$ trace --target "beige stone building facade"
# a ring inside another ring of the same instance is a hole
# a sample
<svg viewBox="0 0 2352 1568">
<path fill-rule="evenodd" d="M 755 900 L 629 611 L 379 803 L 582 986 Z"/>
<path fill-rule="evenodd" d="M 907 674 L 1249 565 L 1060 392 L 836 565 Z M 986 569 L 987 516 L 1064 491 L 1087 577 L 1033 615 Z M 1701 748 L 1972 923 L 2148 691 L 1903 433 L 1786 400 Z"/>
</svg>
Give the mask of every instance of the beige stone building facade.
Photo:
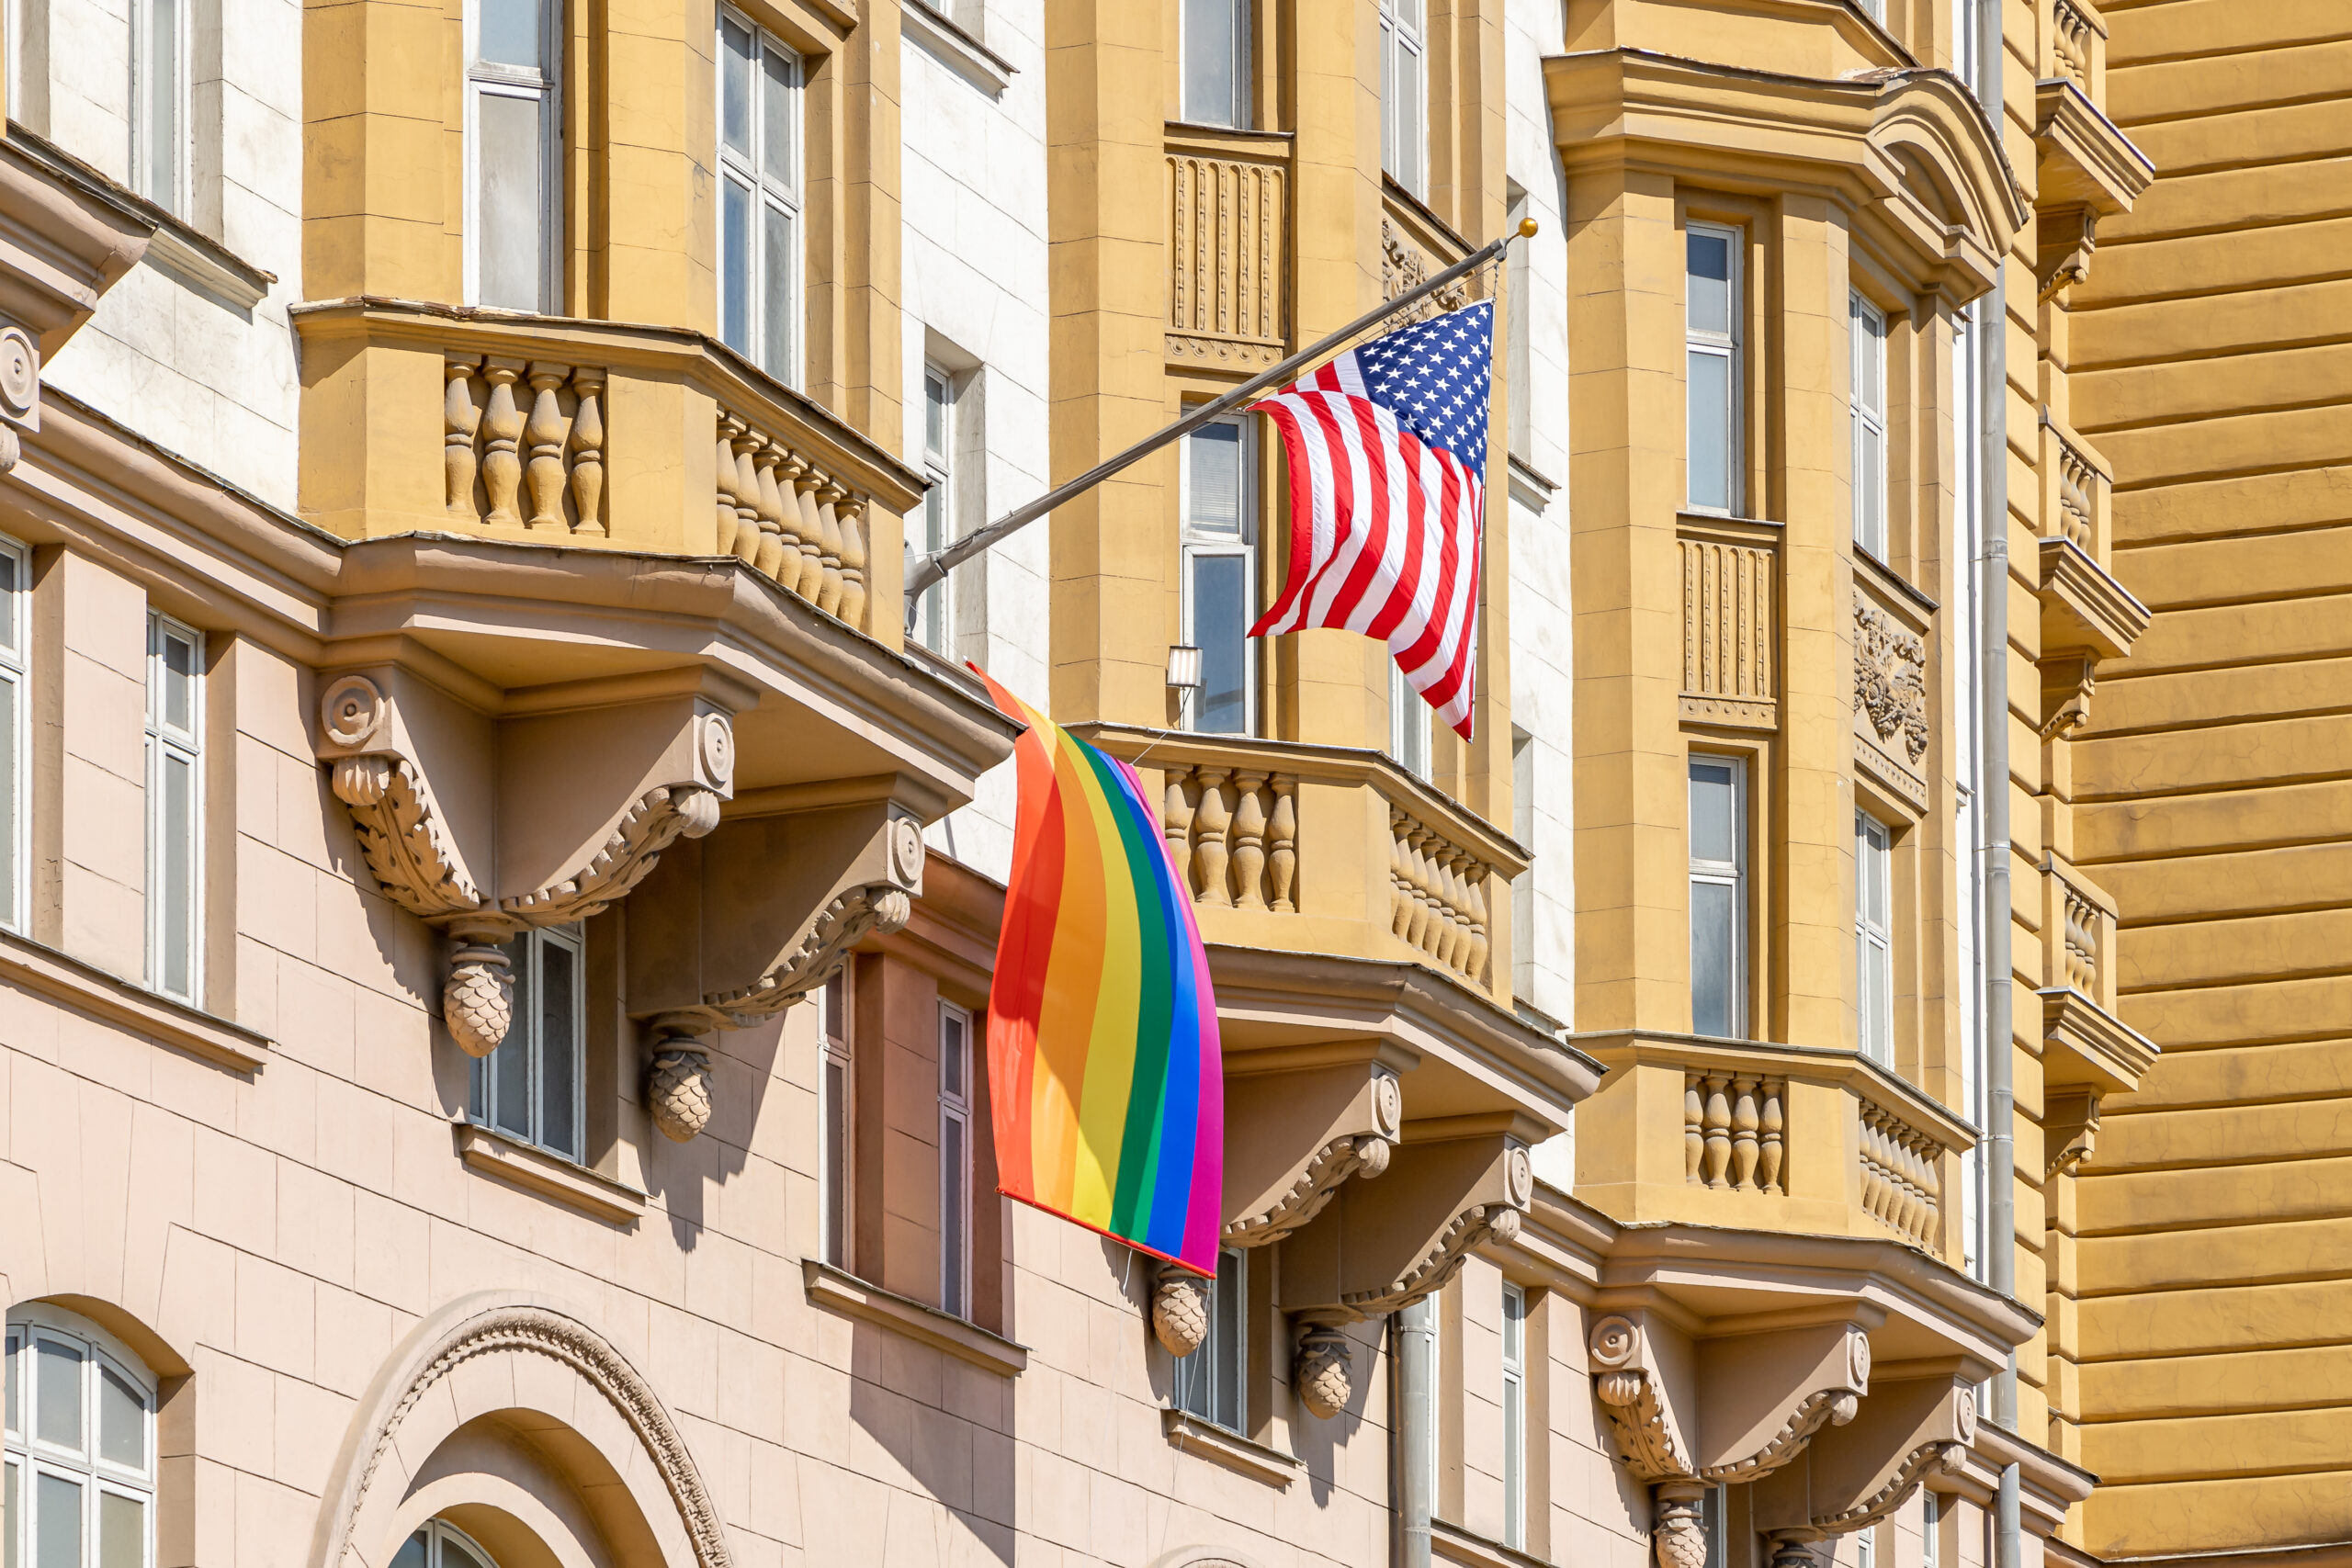
<svg viewBox="0 0 2352 1568">
<path fill-rule="evenodd" d="M 2352 19 L 2319 0 L 700 0 L 647 4 L 11 0 L 0 161 L 0 1256 L 6 1568 L 713 1568 L 815 1565 L 1987 1568 L 2205 1558 L 2316 1568 L 2352 1548 L 2344 1435 L 2341 908 L 2342 172 Z M 962 663 L 973 660 L 1140 772 L 1207 942 L 1225 1052 L 1227 1223 L 1213 1288 L 998 1194 L 984 1018 L 1011 852 L 1012 736 Z M 1248 414 L 1202 426 L 907 604 L 905 564 L 1158 430 L 1528 220 L 1536 234 L 1414 310 L 1498 302 L 1474 740 L 1438 725 L 1368 638 L 1242 635 L 1284 579 L 1290 491 L 1277 443 Z"/>
</svg>

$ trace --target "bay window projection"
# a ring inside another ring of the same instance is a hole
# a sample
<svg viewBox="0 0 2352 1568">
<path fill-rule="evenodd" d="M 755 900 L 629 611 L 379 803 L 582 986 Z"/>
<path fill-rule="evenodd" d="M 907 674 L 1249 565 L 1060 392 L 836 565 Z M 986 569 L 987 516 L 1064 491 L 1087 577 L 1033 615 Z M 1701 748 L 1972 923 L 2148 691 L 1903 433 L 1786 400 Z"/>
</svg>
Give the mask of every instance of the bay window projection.
<svg viewBox="0 0 2352 1568">
<path fill-rule="evenodd" d="M 1221 1249 L 1210 1294 L 1207 1334 L 1197 1350 L 1174 1362 L 1174 1399 L 1178 1407 L 1212 1424 L 1237 1433 L 1244 1432 L 1248 1359 L 1247 1256 L 1238 1249 Z"/>
<path fill-rule="evenodd" d="M 158 613 L 150 612 L 146 748 L 148 982 L 157 991 L 183 1001 L 197 1002 L 199 969 L 201 863 L 200 856 L 203 635 Z"/>
<path fill-rule="evenodd" d="M 779 381 L 799 385 L 802 202 L 800 130 L 803 70 L 798 55 L 733 10 L 721 9 L 718 25 L 718 106 L 720 337 Z"/>
<path fill-rule="evenodd" d="M 1213 421 L 1184 437 L 1181 466 L 1182 640 L 1201 649 L 1201 686 L 1189 703 L 1188 728 L 1201 733 L 1251 734 L 1256 725 L 1255 649 L 1248 633 L 1257 615 L 1256 511 L 1250 432 L 1240 417 Z"/>
<path fill-rule="evenodd" d="M 939 1006 L 939 1115 L 941 1291 L 942 1309 L 955 1317 L 969 1317 L 971 1305 L 972 1118 L 972 1019 L 968 1010 L 943 1001 Z"/>
<path fill-rule="evenodd" d="M 849 1269 L 851 1226 L 854 1222 L 851 1149 L 854 1085 L 852 1043 L 851 989 L 846 974 L 852 964 L 828 979 L 820 993 L 819 1116 L 819 1196 L 822 1260 L 837 1268 Z"/>
<path fill-rule="evenodd" d="M 584 1163 L 584 939 L 582 926 L 576 924 L 522 932 L 505 945 L 514 986 L 513 1021 L 503 1043 L 473 1064 L 470 1115 L 476 1122 L 575 1163 Z"/>
<path fill-rule="evenodd" d="M 955 537 L 954 496 L 955 384 L 946 370 L 927 365 L 924 373 L 924 418 L 923 470 L 929 485 L 922 501 L 923 552 L 943 550 Z M 935 653 L 947 654 L 951 629 L 949 581 L 943 581 L 924 592 L 918 603 L 915 623 L 916 640 Z"/>
<path fill-rule="evenodd" d="M 187 210 L 188 161 L 188 52 L 187 0 L 130 0 L 132 35 L 131 185 L 138 193 L 175 214 L 185 216 Z"/>
<path fill-rule="evenodd" d="M 1183 119 L 1193 124 L 1243 130 L 1252 128 L 1251 0 L 1183 0 L 1180 44 Z"/>
<path fill-rule="evenodd" d="M 22 931 L 27 919 L 24 869 L 28 863 L 26 811 L 29 743 L 28 655 L 30 603 L 28 557 L 22 546 L 0 536 L 0 927 Z"/>
<path fill-rule="evenodd" d="M 1503 1427 L 1502 1475 L 1503 1494 L 1503 1544 L 1516 1551 L 1525 1548 L 1527 1502 L 1526 1293 L 1521 1286 L 1506 1281 L 1502 1291 L 1501 1348 L 1502 1378 L 1501 1417 Z"/>
<path fill-rule="evenodd" d="M 1746 1028 L 1747 967 L 1747 789 L 1745 766 L 1736 759 L 1695 755 L 1689 761 L 1690 908 L 1690 959 L 1693 1033 L 1724 1037 L 1741 1037 Z"/>
<path fill-rule="evenodd" d="M 1886 526 L 1886 323 L 1885 315 L 1856 291 L 1849 295 L 1849 338 L 1852 355 L 1850 384 L 1853 494 L 1853 537 L 1856 544 L 1883 561 L 1887 555 Z"/>
<path fill-rule="evenodd" d="M 1693 510 L 1731 515 L 1738 509 L 1741 457 L 1737 410 L 1743 369 L 1739 324 L 1739 231 L 1723 226 L 1693 222 L 1686 231 L 1687 504 Z"/>
<path fill-rule="evenodd" d="M 0 1453 L 0 1559 L 38 1568 L 143 1568 L 153 1560 L 156 1386 L 134 1355 L 103 1330 L 71 1314 L 42 1306 L 11 1316 L 5 1331 L 5 1436 Z"/>
<path fill-rule="evenodd" d="M 1859 810 L 1855 818 L 1859 1037 L 1860 1049 L 1868 1057 L 1885 1066 L 1893 1066 L 1893 960 L 1891 936 L 1891 833 L 1887 827 Z"/>
<path fill-rule="evenodd" d="M 1426 195 L 1427 100 L 1426 0 L 1380 0 L 1379 14 L 1382 80 L 1383 172 L 1417 197 Z"/>
<path fill-rule="evenodd" d="M 554 0 L 478 0 L 467 9 L 470 35 L 467 71 L 466 289 L 470 303 L 533 312 L 549 312 L 558 309 L 558 253 L 561 238 L 558 6 Z"/>
</svg>

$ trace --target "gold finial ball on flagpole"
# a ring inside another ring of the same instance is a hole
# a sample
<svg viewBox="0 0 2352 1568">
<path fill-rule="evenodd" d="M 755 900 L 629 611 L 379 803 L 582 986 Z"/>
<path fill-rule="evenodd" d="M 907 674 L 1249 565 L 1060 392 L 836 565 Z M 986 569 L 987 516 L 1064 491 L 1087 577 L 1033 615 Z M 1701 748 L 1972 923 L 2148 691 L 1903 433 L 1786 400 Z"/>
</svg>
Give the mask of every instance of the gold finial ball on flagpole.
<svg viewBox="0 0 2352 1568">
<path fill-rule="evenodd" d="M 1532 239 L 1538 231 L 1538 223 L 1532 218 L 1522 219 L 1517 231 L 1520 238 Z"/>
</svg>

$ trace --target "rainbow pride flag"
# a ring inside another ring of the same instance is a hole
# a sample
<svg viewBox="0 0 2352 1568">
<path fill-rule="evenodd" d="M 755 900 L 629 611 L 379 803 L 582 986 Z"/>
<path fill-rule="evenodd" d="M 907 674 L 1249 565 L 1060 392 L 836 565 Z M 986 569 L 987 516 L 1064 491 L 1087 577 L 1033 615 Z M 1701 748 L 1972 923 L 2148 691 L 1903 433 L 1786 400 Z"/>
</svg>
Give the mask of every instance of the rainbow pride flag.
<svg viewBox="0 0 2352 1568">
<path fill-rule="evenodd" d="M 1001 1191 L 1201 1274 L 1215 1275 L 1222 1203 L 1223 1127 L 1221 1055 L 1215 999 L 1189 895 L 1173 866 L 1136 773 L 1031 708 L 975 667 L 1001 711 L 1030 727 L 1016 744 L 1018 803 L 1012 866 L 988 1012 L 988 1063 Z"/>
</svg>

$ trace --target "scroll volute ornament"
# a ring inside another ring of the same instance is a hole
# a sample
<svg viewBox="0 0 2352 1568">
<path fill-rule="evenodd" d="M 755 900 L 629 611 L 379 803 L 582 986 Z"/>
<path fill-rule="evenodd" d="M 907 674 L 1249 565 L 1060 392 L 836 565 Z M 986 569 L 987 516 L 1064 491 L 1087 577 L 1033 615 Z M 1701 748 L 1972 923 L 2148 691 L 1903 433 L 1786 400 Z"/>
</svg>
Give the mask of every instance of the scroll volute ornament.
<svg viewBox="0 0 2352 1568">
<path fill-rule="evenodd" d="M 1312 1053 L 1305 1063 L 1285 1051 L 1283 1066 L 1258 1071 L 1247 1051 L 1227 1055 L 1225 1107 L 1227 1215 L 1223 1237 L 1228 1246 L 1254 1248 L 1283 1238 L 1313 1220 L 1350 1179 L 1372 1179 L 1386 1170 L 1402 1131 L 1403 1105 L 1396 1064 L 1375 1043 L 1348 1043 Z"/>
<path fill-rule="evenodd" d="M 1929 1366 L 1907 1363 L 1900 1379 L 1881 1380 L 1862 1401 L 1854 1418 L 1841 1427 L 1816 1434 L 1800 1461 L 1789 1464 L 1756 1485 L 1751 1495 L 1753 1521 L 1759 1531 L 1781 1540 L 1805 1541 L 1857 1531 L 1887 1517 L 1908 1502 L 1928 1473 L 1955 1469 L 1976 1435 L 1978 1415 L 1973 1384 L 1990 1368 L 1953 1359 Z"/>
</svg>

